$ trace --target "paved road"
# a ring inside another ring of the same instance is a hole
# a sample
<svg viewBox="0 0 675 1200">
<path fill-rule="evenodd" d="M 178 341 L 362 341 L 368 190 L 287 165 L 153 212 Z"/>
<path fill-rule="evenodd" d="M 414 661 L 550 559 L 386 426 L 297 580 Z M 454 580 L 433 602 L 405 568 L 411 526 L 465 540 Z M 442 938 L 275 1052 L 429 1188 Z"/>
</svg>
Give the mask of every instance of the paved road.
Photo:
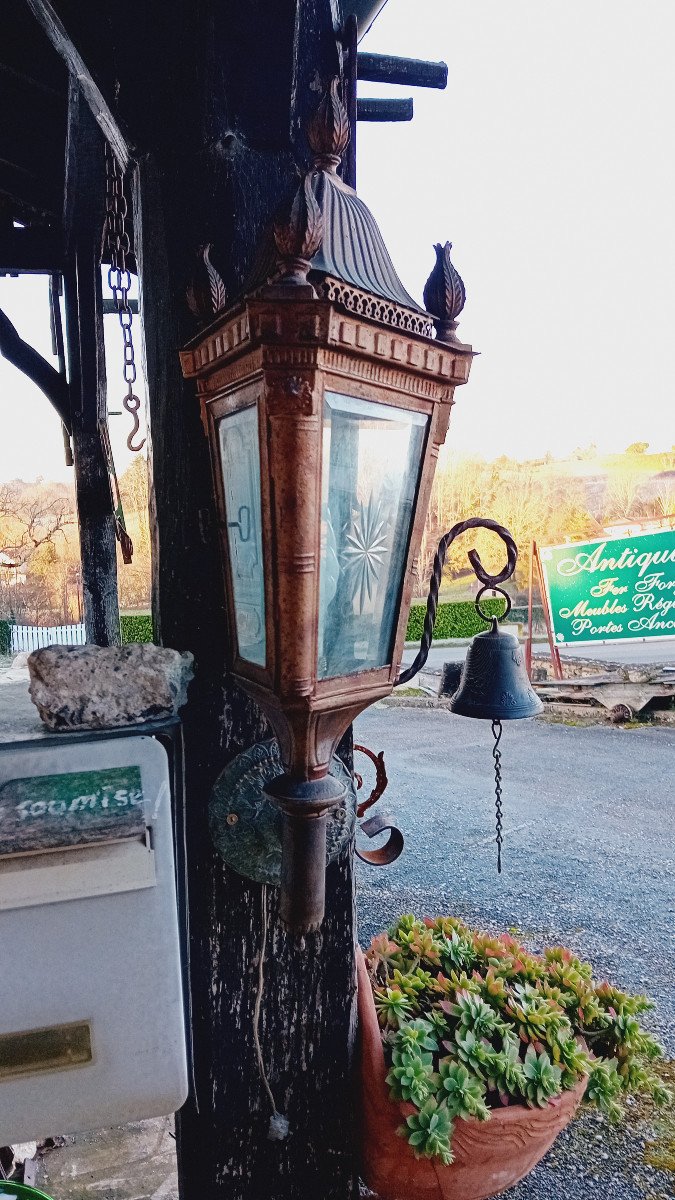
<svg viewBox="0 0 675 1200">
<path fill-rule="evenodd" d="M 672 1056 L 675 1052 L 675 995 L 673 989 L 673 928 L 675 909 L 675 826 L 672 797 L 675 731 L 649 728 L 573 727 L 537 721 L 507 724 L 503 739 L 505 833 L 503 874 L 497 876 L 489 725 L 433 709 L 389 708 L 376 706 L 356 721 L 355 739 L 384 754 L 390 781 L 383 801 L 404 832 L 407 846 L 399 862 L 381 870 L 359 865 L 360 940 L 365 943 L 403 911 L 419 915 L 453 913 L 480 926 L 517 929 L 529 942 L 565 943 L 592 961 L 597 973 L 630 990 L 648 992 L 659 1004 L 653 1024 Z M 527 1181 L 508 1193 L 510 1200 L 642 1200 L 675 1195 L 674 1178 L 644 1164 L 644 1128 L 612 1130 L 593 1113 L 582 1118 Z"/>
<path fill-rule="evenodd" d="M 675 664 L 675 639 L 661 641 L 626 643 L 598 646 L 593 645 L 565 648 L 561 649 L 561 657 L 594 659 L 603 662 L 622 664 L 635 663 Z M 426 664 L 432 668 L 439 668 L 446 662 L 456 662 L 463 661 L 468 647 L 448 645 L 431 648 Z M 542 643 L 534 645 L 534 654 L 548 655 L 548 643 Z M 404 663 L 411 663 L 417 651 L 413 649 L 405 649 L 403 657 Z"/>
</svg>

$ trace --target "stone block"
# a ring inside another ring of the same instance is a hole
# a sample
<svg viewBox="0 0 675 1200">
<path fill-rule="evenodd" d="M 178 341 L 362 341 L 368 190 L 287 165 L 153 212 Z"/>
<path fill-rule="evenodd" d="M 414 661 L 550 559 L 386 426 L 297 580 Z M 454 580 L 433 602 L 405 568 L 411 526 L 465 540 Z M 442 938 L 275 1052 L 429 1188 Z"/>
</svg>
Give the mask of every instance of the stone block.
<svg viewBox="0 0 675 1200">
<path fill-rule="evenodd" d="M 130 644 L 121 647 L 75 646 L 54 645 L 34 651 L 28 659 L 31 699 L 38 709 L 43 722 L 52 730 L 103 729 L 162 719 L 176 714 L 186 701 L 188 685 L 193 675 L 193 654 L 147 644 Z"/>
</svg>

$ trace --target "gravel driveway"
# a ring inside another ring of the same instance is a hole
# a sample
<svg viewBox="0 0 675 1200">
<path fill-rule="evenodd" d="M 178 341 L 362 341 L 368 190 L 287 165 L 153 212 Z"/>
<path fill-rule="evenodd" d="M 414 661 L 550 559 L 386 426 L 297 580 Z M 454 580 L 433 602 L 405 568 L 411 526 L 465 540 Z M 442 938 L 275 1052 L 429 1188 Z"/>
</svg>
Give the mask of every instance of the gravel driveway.
<svg viewBox="0 0 675 1200">
<path fill-rule="evenodd" d="M 675 1054 L 675 1020 L 673 916 L 675 912 L 673 781 L 675 774 L 675 731 L 655 728 L 579 727 L 538 721 L 505 723 L 503 739 L 504 866 L 501 877 L 496 872 L 490 724 L 456 717 L 444 710 L 374 707 L 356 721 L 355 740 L 384 753 L 390 782 L 381 806 L 391 813 L 407 838 L 404 854 L 394 866 L 379 870 L 359 864 L 360 940 L 364 943 L 403 911 L 421 916 L 454 913 L 471 923 L 497 930 L 511 928 L 536 948 L 545 942 L 566 944 L 592 961 L 595 971 L 629 990 L 647 992 L 658 1004 L 651 1023 L 672 1058 Z M 558 1141 L 542 1164 L 508 1195 L 514 1200 L 671 1200 L 675 1193 L 675 1173 L 652 1166 L 673 1156 L 672 1113 L 668 1131 L 663 1117 L 638 1103 L 625 1124 L 613 1128 L 593 1111 L 584 1114 Z"/>
</svg>

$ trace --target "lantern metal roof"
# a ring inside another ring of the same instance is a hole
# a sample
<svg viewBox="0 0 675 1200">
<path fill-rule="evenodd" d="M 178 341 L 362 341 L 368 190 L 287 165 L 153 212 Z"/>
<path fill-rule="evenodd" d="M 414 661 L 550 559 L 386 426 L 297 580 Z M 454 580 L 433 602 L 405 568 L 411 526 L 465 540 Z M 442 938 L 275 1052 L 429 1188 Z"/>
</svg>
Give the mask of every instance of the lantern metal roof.
<svg viewBox="0 0 675 1200">
<path fill-rule="evenodd" d="M 311 263 L 312 271 L 322 273 L 418 312 L 425 311 L 407 292 L 396 271 L 373 214 L 352 188 L 345 184 L 339 176 L 329 170 L 316 170 L 311 177 L 312 188 L 323 217 L 323 240 Z"/>
<path fill-rule="evenodd" d="M 249 293 L 273 280 L 279 271 L 279 237 L 282 230 L 284 245 L 297 247 L 293 252 L 309 262 L 309 280 L 324 296 L 377 319 L 402 326 L 414 332 L 431 335 L 432 317 L 406 290 L 396 271 L 374 216 L 366 204 L 337 172 L 350 135 L 348 116 L 340 96 L 339 81 L 335 77 L 324 95 L 307 129 L 307 137 L 313 157 L 312 167 L 303 175 L 294 198 L 276 217 L 274 224 L 263 236 L 256 262 L 244 290 Z M 316 227 L 312 241 L 304 241 L 309 226 Z M 317 211 L 308 213 L 307 204 Z"/>
<path fill-rule="evenodd" d="M 388 0 L 343 0 L 342 6 L 344 18 L 353 15 L 357 18 L 359 34 L 359 40 L 368 32 L 374 21 L 386 4 Z"/>
</svg>

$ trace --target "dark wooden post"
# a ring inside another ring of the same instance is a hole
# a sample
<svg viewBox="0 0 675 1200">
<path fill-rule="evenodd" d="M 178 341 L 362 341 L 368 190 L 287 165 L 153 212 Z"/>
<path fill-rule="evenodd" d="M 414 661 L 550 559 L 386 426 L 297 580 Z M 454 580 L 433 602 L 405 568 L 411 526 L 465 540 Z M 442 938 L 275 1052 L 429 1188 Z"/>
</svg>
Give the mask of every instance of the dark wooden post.
<svg viewBox="0 0 675 1200">
<path fill-rule="evenodd" d="M 302 127 L 322 85 L 341 70 L 338 0 L 206 0 L 149 0 L 135 7 L 130 25 L 126 6 L 106 10 L 106 36 L 102 38 L 99 7 L 70 0 L 26 0 L 82 86 L 107 135 L 136 157 L 134 214 L 149 397 L 153 552 L 153 608 L 157 634 L 165 645 L 194 651 L 197 672 L 184 713 L 186 748 L 186 806 L 178 815 L 182 913 L 185 919 L 194 1074 L 194 1091 L 177 1121 L 181 1200 L 348 1200 L 354 1191 L 351 1067 L 355 1012 L 354 917 L 351 851 L 328 870 L 326 923 L 301 952 L 279 928 L 276 896 L 226 870 L 209 837 L 207 807 L 211 786 L 224 763 L 268 732 L 254 705 L 230 685 L 223 667 L 227 637 L 221 569 L 207 449 L 193 387 L 182 382 L 177 350 L 196 330 L 184 297 L 200 244 L 213 243 L 212 257 L 233 300 L 241 289 L 263 227 L 295 182 L 295 161 L 306 157 Z M 258 1067 L 253 1026 L 262 945 L 266 946 L 260 1022 L 261 1055 L 277 1107 L 289 1118 L 289 1135 L 282 1141 L 269 1141 L 270 1102 Z"/>
<path fill-rule="evenodd" d="M 116 547 L 109 478 L 98 423 L 107 416 L 107 403 L 101 277 L 101 244 L 105 205 L 104 141 L 101 133 L 75 81 L 70 82 L 65 204 L 66 264 L 64 275 L 67 341 L 72 412 L 72 438 L 82 570 L 86 640 L 101 645 L 118 645 L 120 640 Z"/>
<path fill-rule="evenodd" d="M 185 829 L 183 902 L 188 932 L 194 1091 L 176 1123 L 182 1200 L 309 1200 L 347 1200 L 354 1191 L 351 1066 L 354 1025 L 354 922 L 351 851 L 329 870 L 325 927 L 300 950 L 279 928 L 277 892 L 250 884 L 224 867 L 210 843 L 207 814 L 209 793 L 217 773 L 232 756 L 268 732 L 253 703 L 230 685 L 223 669 L 226 632 L 221 570 L 207 448 L 194 389 L 182 381 L 176 350 L 195 330 L 184 297 L 200 244 L 213 243 L 213 256 L 231 296 L 240 288 L 262 228 L 295 180 L 289 128 L 302 125 L 297 110 L 316 102 L 316 93 L 302 92 L 302 102 L 291 108 L 294 81 L 330 76 L 336 69 L 337 53 L 329 3 L 318 0 L 298 6 L 304 20 L 296 27 L 295 5 L 266 0 L 251 7 L 233 3 L 211 8 L 208 40 L 196 20 L 179 34 L 184 74 L 178 82 L 168 67 L 173 90 L 161 115 L 172 136 L 156 140 L 152 153 L 142 157 L 137 171 L 135 214 L 150 411 L 155 622 L 163 643 L 195 653 L 196 676 L 184 716 L 187 753 L 186 802 L 179 823 Z M 271 1106 L 255 1054 L 254 1019 L 261 955 L 265 947 L 260 1029 L 262 1060 L 277 1107 L 291 1122 L 286 1140 L 268 1140 Z M 317 57 L 319 46 L 330 46 L 333 56 Z"/>
</svg>

